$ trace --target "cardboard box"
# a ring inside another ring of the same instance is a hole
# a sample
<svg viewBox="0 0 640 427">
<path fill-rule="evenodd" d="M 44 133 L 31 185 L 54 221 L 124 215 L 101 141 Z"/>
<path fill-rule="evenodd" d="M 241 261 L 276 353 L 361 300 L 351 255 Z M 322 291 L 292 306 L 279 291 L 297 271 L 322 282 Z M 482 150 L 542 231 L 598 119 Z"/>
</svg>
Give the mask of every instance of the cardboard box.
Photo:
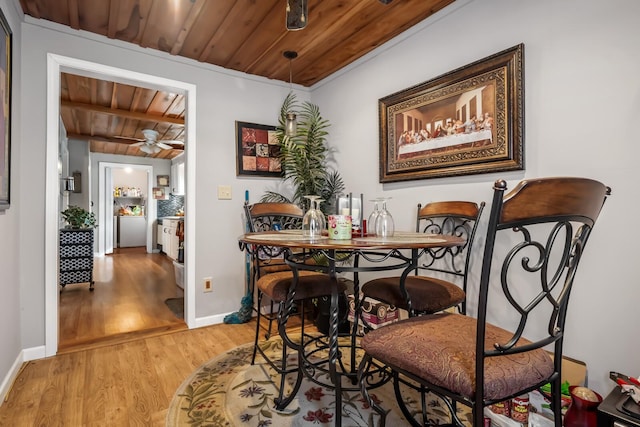
<svg viewBox="0 0 640 427">
<path fill-rule="evenodd" d="M 399 318 L 399 312 L 396 307 L 367 297 L 364 299 L 362 309 L 362 318 L 374 329 L 387 324 L 397 321 Z M 354 322 L 355 302 L 354 295 L 348 295 L 349 310 L 348 319 L 350 322 Z"/>
<path fill-rule="evenodd" d="M 586 381 L 586 364 L 581 361 L 565 356 L 562 362 L 562 382 L 567 382 L 571 385 L 577 385 L 584 386 Z M 530 403 L 530 411 L 541 415 L 549 419 L 553 419 L 553 414 L 550 402 L 546 397 L 536 390 L 529 393 Z M 562 412 L 565 413 L 571 402 L 571 397 L 562 395 Z"/>
</svg>

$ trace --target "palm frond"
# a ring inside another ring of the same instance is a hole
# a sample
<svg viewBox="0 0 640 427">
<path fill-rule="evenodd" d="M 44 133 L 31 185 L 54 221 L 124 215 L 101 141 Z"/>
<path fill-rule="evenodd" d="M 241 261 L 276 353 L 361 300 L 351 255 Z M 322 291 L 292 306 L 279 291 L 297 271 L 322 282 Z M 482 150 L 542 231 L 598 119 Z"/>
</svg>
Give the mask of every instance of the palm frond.
<svg viewBox="0 0 640 427">
<path fill-rule="evenodd" d="M 292 200 L 289 199 L 285 196 L 279 193 L 272 191 L 268 191 L 260 198 L 260 202 L 284 203 L 292 203 Z"/>
<path fill-rule="evenodd" d="M 294 94 L 290 92 L 285 99 L 280 110 L 279 125 L 276 130 L 276 136 L 280 144 L 280 154 L 279 158 L 284 174 L 284 180 L 290 182 L 293 188 L 293 195 L 290 201 L 303 207 L 305 195 L 319 195 L 329 203 L 344 190 L 344 184 L 338 172 L 329 168 L 329 158 L 333 151 L 327 144 L 329 121 L 322 117 L 318 106 L 307 101 L 299 105 Z M 298 122 L 296 136 L 290 137 L 285 134 L 285 128 L 287 112 L 296 111 Z M 281 196 L 283 201 L 289 199 L 274 192 L 268 192 L 263 196 L 264 200 L 273 201 L 280 200 L 277 196 Z"/>
</svg>

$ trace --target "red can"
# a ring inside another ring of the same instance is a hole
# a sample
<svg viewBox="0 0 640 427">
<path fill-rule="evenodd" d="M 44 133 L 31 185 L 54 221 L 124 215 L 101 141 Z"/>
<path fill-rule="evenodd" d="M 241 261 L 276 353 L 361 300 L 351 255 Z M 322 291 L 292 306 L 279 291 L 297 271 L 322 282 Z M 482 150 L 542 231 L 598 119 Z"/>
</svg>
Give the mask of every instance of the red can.
<svg viewBox="0 0 640 427">
<path fill-rule="evenodd" d="M 529 404 L 529 398 L 528 393 L 520 396 L 513 398 L 511 402 L 511 418 L 514 420 L 524 424 L 528 424 Z"/>
<path fill-rule="evenodd" d="M 509 400 L 501 402 L 495 403 L 491 405 L 490 406 L 491 411 L 497 414 L 503 415 L 507 417 L 510 417 L 510 412 L 511 414 L 510 407 L 510 403 L 512 403 Z"/>
</svg>

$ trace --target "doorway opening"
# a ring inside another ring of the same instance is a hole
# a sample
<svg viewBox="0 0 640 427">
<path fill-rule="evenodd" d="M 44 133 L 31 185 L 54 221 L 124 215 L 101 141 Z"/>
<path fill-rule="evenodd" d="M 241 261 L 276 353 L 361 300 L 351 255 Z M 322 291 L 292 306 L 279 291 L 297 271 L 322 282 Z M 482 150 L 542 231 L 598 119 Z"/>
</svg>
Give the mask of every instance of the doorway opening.
<svg viewBox="0 0 640 427">
<path fill-rule="evenodd" d="M 59 297 L 57 276 L 59 208 L 58 203 L 59 185 L 58 174 L 60 98 L 60 77 L 62 72 L 70 73 L 142 87 L 159 87 L 185 94 L 186 100 L 185 130 L 187 129 L 185 143 L 185 190 L 184 204 L 185 208 L 184 225 L 185 246 L 184 269 L 184 319 L 190 329 L 196 325 L 195 310 L 194 257 L 189 255 L 194 253 L 195 249 L 194 234 L 194 224 L 191 218 L 195 218 L 195 121 L 195 86 L 184 82 L 154 76 L 53 54 L 47 54 L 47 69 L 48 83 L 47 87 L 46 186 L 45 263 L 45 356 L 54 356 L 58 350 L 59 334 Z"/>
</svg>

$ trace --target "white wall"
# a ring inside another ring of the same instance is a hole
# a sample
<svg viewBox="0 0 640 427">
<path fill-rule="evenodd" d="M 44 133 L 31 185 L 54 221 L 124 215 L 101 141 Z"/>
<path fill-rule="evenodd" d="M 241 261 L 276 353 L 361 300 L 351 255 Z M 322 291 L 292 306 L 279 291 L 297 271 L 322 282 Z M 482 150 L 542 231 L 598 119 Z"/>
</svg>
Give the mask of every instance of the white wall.
<svg viewBox="0 0 640 427">
<path fill-rule="evenodd" d="M 19 89 L 21 81 L 21 56 L 19 49 L 13 53 L 12 81 L 11 136 L 13 143 L 11 147 L 11 154 L 10 209 L 0 212 L 0 270 L 1 274 L 0 285 L 0 341 L 0 400 L 4 398 L 10 384 L 10 378 L 6 378 L 5 374 L 16 368 L 17 359 L 21 353 L 22 345 L 20 323 L 16 320 L 21 318 L 21 303 L 24 293 L 20 286 L 19 254 L 16 249 L 19 245 L 20 237 L 19 226 L 20 222 L 21 204 L 20 160 L 23 151 L 20 146 L 21 131 L 20 126 L 22 102 Z M 19 46 L 21 42 L 20 20 L 12 1 L 0 0 L 0 7 L 13 33 L 13 44 Z"/>
<path fill-rule="evenodd" d="M 638 376 L 637 356 L 640 352 L 635 311 L 640 295 L 635 267 L 638 232 L 635 226 L 626 227 L 639 207 L 637 163 L 640 152 L 635 124 L 640 110 L 640 59 L 638 55 L 640 3 L 634 0 L 601 1 L 597 0 L 544 0 L 532 2 L 501 0 L 458 0 L 455 4 L 374 52 L 346 71 L 330 77 L 313 88 L 312 97 L 331 124 L 329 141 L 339 150 L 336 157 L 348 189 L 356 193 L 364 192 L 366 198 L 390 195 L 389 207 L 399 229 L 413 228 L 416 203 L 436 200 L 463 199 L 490 202 L 492 183 L 499 178 L 507 179 L 511 187 L 522 178 L 563 175 L 585 176 L 600 180 L 613 189 L 590 240 L 577 277 L 569 312 L 565 354 L 587 362 L 589 385 L 604 394 L 614 385 L 608 380 L 608 371 L 615 370 Z M 432 78 L 515 45 L 525 43 L 525 131 L 526 171 L 423 180 L 381 185 L 379 181 L 378 99 Z"/>
<path fill-rule="evenodd" d="M 23 27 L 24 40 L 22 44 L 24 73 L 21 87 L 24 109 L 29 112 L 29 121 L 19 124 L 24 135 L 20 142 L 24 151 L 30 154 L 20 165 L 23 190 L 20 196 L 24 213 L 19 228 L 25 243 L 20 250 L 20 289 L 28 298 L 23 299 L 24 306 L 21 314 L 23 348 L 43 346 L 44 340 L 44 253 L 33 249 L 44 247 L 44 182 L 46 109 L 43 100 L 46 93 L 46 53 L 53 53 L 189 83 L 197 86 L 196 130 L 197 147 L 196 176 L 196 208 L 195 227 L 198 231 L 195 240 L 195 277 L 199 284 L 207 276 L 213 277 L 214 293 L 203 293 L 199 285 L 196 290 L 196 317 L 220 316 L 237 310 L 244 292 L 244 257 L 238 248 L 237 237 L 243 230 L 241 216 L 244 190 L 249 189 L 252 195 L 261 194 L 266 186 L 276 180 L 237 179 L 235 175 L 235 120 L 276 125 L 281 102 L 289 91 L 289 84 L 242 74 L 122 43 L 27 17 Z M 233 201 L 220 201 L 214 197 L 219 184 L 232 185 Z M 308 92 L 300 91 L 299 98 L 308 99 Z"/>
<path fill-rule="evenodd" d="M 71 173 L 80 172 L 81 176 L 80 182 L 75 182 L 75 189 L 81 192 L 73 192 L 69 194 L 69 204 L 82 207 L 91 211 L 90 202 L 90 178 L 89 155 L 89 145 L 87 141 L 72 140 L 68 140 L 69 158 L 69 167 Z"/>
</svg>

